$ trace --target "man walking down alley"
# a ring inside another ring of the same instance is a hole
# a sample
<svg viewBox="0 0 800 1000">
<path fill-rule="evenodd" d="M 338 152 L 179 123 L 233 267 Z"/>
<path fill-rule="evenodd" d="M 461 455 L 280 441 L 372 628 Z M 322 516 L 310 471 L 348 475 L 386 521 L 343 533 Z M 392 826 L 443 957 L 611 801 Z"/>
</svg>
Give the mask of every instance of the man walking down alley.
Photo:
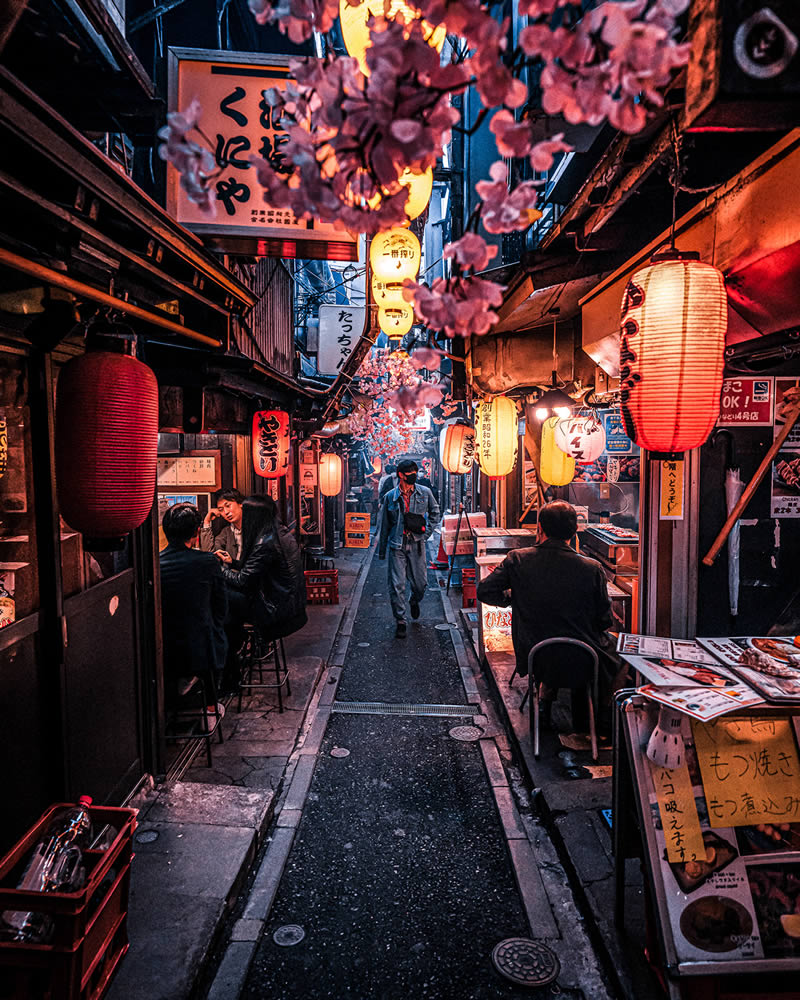
<svg viewBox="0 0 800 1000">
<path fill-rule="evenodd" d="M 389 590 L 392 609 L 396 624 L 396 637 L 405 637 L 407 632 L 406 609 L 407 582 L 410 583 L 410 612 L 412 619 L 419 619 L 420 606 L 427 584 L 427 560 L 425 543 L 437 526 L 440 518 L 439 506 L 430 489 L 417 483 L 418 466 L 411 460 L 404 460 L 397 467 L 398 486 L 387 493 L 382 509 L 380 526 L 379 559 L 385 559 L 388 546 L 389 554 Z"/>
</svg>

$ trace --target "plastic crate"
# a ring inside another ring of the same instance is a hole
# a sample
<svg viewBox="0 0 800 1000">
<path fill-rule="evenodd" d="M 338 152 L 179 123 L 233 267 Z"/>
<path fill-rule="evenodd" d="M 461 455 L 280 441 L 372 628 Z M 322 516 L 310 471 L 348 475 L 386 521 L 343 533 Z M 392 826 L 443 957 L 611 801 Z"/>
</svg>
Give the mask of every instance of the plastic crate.
<svg viewBox="0 0 800 1000">
<path fill-rule="evenodd" d="M 476 606 L 476 584 L 475 579 L 476 569 L 464 567 L 461 571 L 462 587 L 462 607 L 465 608 Z"/>
<path fill-rule="evenodd" d="M 56 811 L 75 804 L 57 804 L 52 807 L 0 862 L 0 911 L 17 910 L 46 913 L 54 920 L 53 940 L 46 944 L 30 944 L 0 941 L 0 996 L 17 1000 L 98 1000 L 105 994 L 114 972 L 128 949 L 127 918 L 133 833 L 136 825 L 136 809 L 89 807 L 95 834 L 108 824 L 118 832 L 108 850 L 88 850 L 83 853 L 88 882 L 81 890 L 71 893 L 38 893 L 15 888 L 28 857 Z"/>
<path fill-rule="evenodd" d="M 305 571 L 307 601 L 313 604 L 339 604 L 338 581 L 338 570 L 333 570 L 309 570 Z"/>
</svg>

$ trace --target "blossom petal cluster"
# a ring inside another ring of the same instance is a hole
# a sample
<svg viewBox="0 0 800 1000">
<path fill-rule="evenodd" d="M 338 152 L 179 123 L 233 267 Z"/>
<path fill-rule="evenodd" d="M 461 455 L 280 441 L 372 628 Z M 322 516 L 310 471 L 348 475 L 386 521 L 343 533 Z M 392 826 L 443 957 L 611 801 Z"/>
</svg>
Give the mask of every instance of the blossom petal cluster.
<svg viewBox="0 0 800 1000">
<path fill-rule="evenodd" d="M 583 121 L 596 126 L 606 119 L 615 127 L 627 133 L 639 132 L 646 122 L 648 108 L 660 106 L 663 102 L 659 89 L 668 83 L 674 70 L 688 62 L 689 44 L 675 42 L 676 18 L 688 8 L 689 0 L 658 0 L 651 6 L 647 0 L 630 0 L 626 2 L 604 2 L 593 8 L 572 28 L 550 26 L 542 22 L 526 26 L 520 34 L 520 46 L 529 57 L 539 58 L 545 63 L 540 77 L 543 109 L 550 115 L 562 114 L 572 125 Z M 533 3 L 533 7 L 547 7 L 551 5 Z M 520 1 L 527 10 L 532 4 Z"/>
<path fill-rule="evenodd" d="M 209 179 L 216 173 L 216 163 L 209 149 L 188 138 L 188 134 L 196 129 L 202 114 L 202 107 L 196 98 L 185 111 L 174 112 L 167 114 L 167 124 L 158 131 L 159 138 L 165 140 L 158 148 L 159 157 L 173 164 L 180 174 L 180 183 L 190 201 L 198 205 L 201 210 L 211 215 L 215 213 L 215 204 L 211 198 Z"/>
<path fill-rule="evenodd" d="M 406 301 L 412 302 L 417 318 L 431 329 L 441 331 L 451 337 L 458 336 L 485 335 L 498 320 L 498 314 L 492 309 L 502 303 L 504 286 L 486 279 L 470 276 L 435 280 L 430 287 L 406 279 L 403 294 Z"/>
<path fill-rule="evenodd" d="M 476 233 L 468 232 L 462 238 L 447 245 L 443 251 L 443 259 L 453 259 L 460 270 L 482 271 L 488 267 L 489 263 L 498 253 L 497 246 L 487 244 L 486 240 Z"/>
<path fill-rule="evenodd" d="M 441 402 L 445 391 L 440 387 L 428 382 L 420 381 L 417 385 L 401 387 L 384 396 L 384 403 L 396 410 L 401 410 L 407 414 L 416 412 L 423 408 L 436 406 Z"/>
<path fill-rule="evenodd" d="M 538 182 L 530 181 L 522 182 L 510 192 L 507 180 L 507 169 L 503 161 L 497 161 L 490 169 L 491 181 L 481 181 L 476 184 L 475 188 L 482 203 L 481 222 L 487 232 L 495 234 L 512 232 L 525 229 L 543 214 L 535 207 L 539 196 Z"/>
<path fill-rule="evenodd" d="M 323 33 L 331 29 L 339 13 L 339 5 L 337 0 L 248 0 L 248 6 L 257 23 L 262 25 L 276 22 L 281 30 L 294 44 L 300 44 L 310 38 L 314 30 Z"/>
</svg>

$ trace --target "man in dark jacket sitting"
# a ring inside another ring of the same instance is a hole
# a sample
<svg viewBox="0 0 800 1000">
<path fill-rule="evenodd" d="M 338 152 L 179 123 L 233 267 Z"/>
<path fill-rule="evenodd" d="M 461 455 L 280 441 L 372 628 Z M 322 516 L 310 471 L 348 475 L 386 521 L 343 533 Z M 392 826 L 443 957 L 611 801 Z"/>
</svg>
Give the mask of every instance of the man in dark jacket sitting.
<svg viewBox="0 0 800 1000">
<path fill-rule="evenodd" d="M 477 588 L 477 599 L 486 604 L 512 607 L 512 633 L 517 673 L 527 675 L 528 654 L 533 646 L 544 639 L 564 636 L 581 640 L 595 648 L 599 655 L 600 730 L 608 730 L 611 696 L 620 663 L 613 652 L 613 643 L 606 631 L 613 623 L 605 575 L 599 562 L 576 553 L 568 543 L 577 532 L 577 512 L 568 502 L 554 501 L 543 506 L 539 513 L 539 544 L 534 547 L 513 550 Z M 573 725 L 577 732 L 585 732 L 588 727 L 588 711 L 583 697 L 573 700 Z M 546 719 L 556 689 L 543 690 L 542 710 Z"/>
<path fill-rule="evenodd" d="M 178 677 L 200 676 L 207 680 L 211 678 L 218 689 L 225 660 L 226 638 L 224 628 L 228 607 L 226 590 L 219 562 L 214 555 L 188 546 L 197 538 L 202 518 L 197 507 L 188 503 L 177 503 L 165 512 L 162 526 L 169 545 L 160 553 L 161 602 L 165 676 L 171 685 Z"/>
</svg>

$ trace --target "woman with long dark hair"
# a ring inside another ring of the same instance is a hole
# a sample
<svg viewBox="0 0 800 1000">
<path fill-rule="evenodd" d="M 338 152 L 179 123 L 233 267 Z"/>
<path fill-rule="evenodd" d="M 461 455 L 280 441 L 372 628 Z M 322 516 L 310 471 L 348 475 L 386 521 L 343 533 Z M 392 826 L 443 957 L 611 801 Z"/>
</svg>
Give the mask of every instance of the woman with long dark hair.
<svg viewBox="0 0 800 1000">
<path fill-rule="evenodd" d="M 305 581 L 300 551 L 292 533 L 280 520 L 275 502 L 269 497 L 257 495 L 245 498 L 242 507 L 241 553 L 237 569 L 233 568 L 230 556 L 226 553 L 217 553 L 223 563 L 222 572 L 228 589 L 231 620 L 237 624 L 248 622 L 254 624 L 266 640 L 285 637 L 300 629 L 307 622 Z"/>
</svg>

